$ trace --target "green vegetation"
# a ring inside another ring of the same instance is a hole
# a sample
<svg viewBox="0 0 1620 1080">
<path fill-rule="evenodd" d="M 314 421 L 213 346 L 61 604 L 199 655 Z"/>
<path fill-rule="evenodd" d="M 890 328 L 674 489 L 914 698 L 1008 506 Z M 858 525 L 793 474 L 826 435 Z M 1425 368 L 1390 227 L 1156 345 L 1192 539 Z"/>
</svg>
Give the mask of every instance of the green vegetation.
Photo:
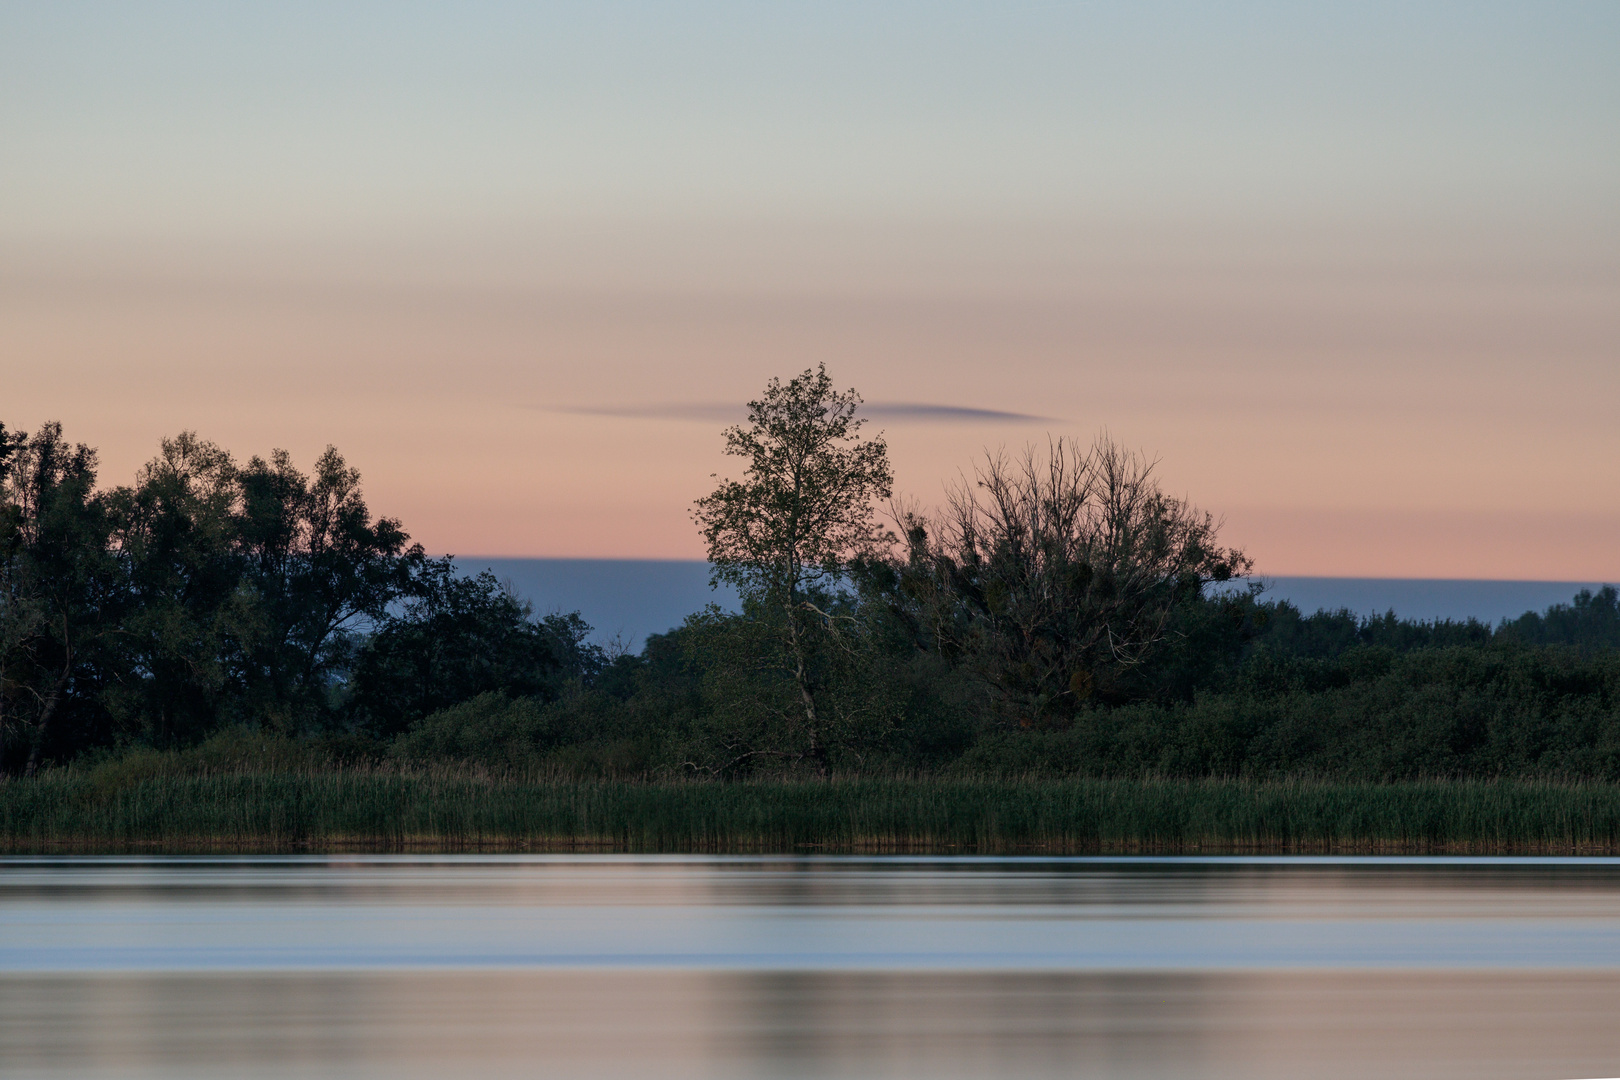
<svg viewBox="0 0 1620 1080">
<path fill-rule="evenodd" d="M 169 441 L 129 487 L 97 488 L 95 453 L 49 424 L 27 437 L 0 430 L 0 807 L 6 844 L 599 844 L 669 850 L 958 846 L 975 849 L 1190 846 L 1611 849 L 1620 777 L 1620 595 L 1612 586 L 1496 626 L 1303 611 L 1265 599 L 1242 552 L 1220 546 L 1213 517 L 1159 491 L 1151 462 L 1106 440 L 986 458 L 933 516 L 900 501 L 880 523 L 891 482 L 885 441 L 861 436 L 857 397 L 816 370 L 770 385 L 725 443 L 746 467 L 694 507 L 718 578 L 739 587 L 742 612 L 700 611 L 632 656 L 605 653 L 578 615 L 538 617 L 490 575 L 465 576 L 411 544 L 399 521 L 370 515 L 355 472 L 330 448 L 307 477 L 280 452 L 243 463 L 189 433 Z"/>
<path fill-rule="evenodd" d="M 91 765 L 49 770 L 33 780 L 0 786 L 0 846 L 8 850 L 285 850 L 301 848 L 611 850 L 665 852 L 826 851 L 1153 851 L 1620 852 L 1620 789 L 1611 785 L 1460 781 L 1365 784 L 1313 781 L 922 778 L 868 777 L 790 780 L 636 782 L 497 775 L 466 768 L 323 767 L 308 744 L 226 734 L 184 753 L 141 752 Z"/>
<path fill-rule="evenodd" d="M 342 734 L 377 748 L 427 714 L 492 690 L 548 702 L 587 680 L 602 656 L 585 642 L 590 629 L 575 616 L 534 617 L 490 575 L 458 576 L 449 558 L 429 559 L 393 519 L 372 517 L 361 495 L 358 474 L 330 447 L 307 477 L 281 451 L 239 465 L 223 450 L 188 433 L 167 441 L 130 486 L 96 489 L 96 452 L 65 440 L 60 425 L 47 424 L 28 438 L 0 429 L 0 775 L 24 773 L 110 747 L 183 748 L 234 725 L 317 739 Z"/>
<path fill-rule="evenodd" d="M 739 737 L 724 745 L 725 759 L 708 767 L 724 774 L 762 758 L 802 762 L 824 777 L 833 754 L 865 739 L 874 720 L 881 726 L 883 709 L 871 709 L 859 659 L 872 655 L 861 636 L 859 615 L 840 608 L 838 591 L 852 565 L 875 563 L 892 537 L 876 522 L 874 502 L 892 495 L 892 476 L 883 439 L 863 440 L 856 412 L 861 400 L 853 390 L 840 394 L 823 367 L 784 384 L 772 378 L 762 399 L 749 403 L 749 426 L 733 426 L 724 433 L 727 454 L 748 459 L 745 481 L 725 480 L 714 493 L 697 501 L 694 514 L 706 541 L 714 578 L 736 586 L 754 618 L 746 648 L 729 648 L 729 659 L 744 658 L 744 668 L 787 668 L 798 700 L 792 704 L 755 705 L 771 710 L 775 733 L 762 739 L 745 720 Z"/>
</svg>

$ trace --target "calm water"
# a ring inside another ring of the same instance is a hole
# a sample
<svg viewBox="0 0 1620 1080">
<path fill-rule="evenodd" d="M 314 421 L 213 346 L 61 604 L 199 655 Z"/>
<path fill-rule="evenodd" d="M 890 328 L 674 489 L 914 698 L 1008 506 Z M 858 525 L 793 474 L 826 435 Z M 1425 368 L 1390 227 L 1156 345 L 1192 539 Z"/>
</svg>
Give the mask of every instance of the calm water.
<svg viewBox="0 0 1620 1080">
<path fill-rule="evenodd" d="M 647 634 L 665 632 L 711 602 L 733 611 L 740 605 L 736 593 L 728 587 L 711 590 L 707 562 L 683 560 L 537 559 L 462 557 L 457 564 L 469 573 L 488 568 L 533 603 L 539 613 L 579 610 L 603 643 L 617 633 L 632 650 L 639 650 Z M 1575 582 L 1293 577 L 1265 577 L 1267 600 L 1287 599 L 1305 612 L 1346 608 L 1359 615 L 1380 615 L 1392 609 L 1401 617 L 1420 620 L 1477 618 L 1490 624 L 1571 600 L 1579 588 L 1599 589 L 1600 584 Z"/>
<path fill-rule="evenodd" d="M 34 1076 L 1058 1077 L 1583 1077 L 1620 1075 L 1620 860 L 970 859 L 343 856 L 223 859 L 0 859 L 0 1075 Z"/>
</svg>

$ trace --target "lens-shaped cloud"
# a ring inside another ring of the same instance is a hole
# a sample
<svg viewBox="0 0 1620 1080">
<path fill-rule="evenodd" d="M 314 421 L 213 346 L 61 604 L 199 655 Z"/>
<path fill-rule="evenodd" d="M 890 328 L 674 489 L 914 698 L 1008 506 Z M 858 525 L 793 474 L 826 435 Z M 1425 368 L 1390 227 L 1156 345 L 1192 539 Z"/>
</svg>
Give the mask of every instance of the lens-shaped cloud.
<svg viewBox="0 0 1620 1080">
<path fill-rule="evenodd" d="M 858 414 L 871 419 L 904 423 L 1062 423 L 1060 418 L 1017 412 L 933 403 L 876 401 L 863 403 Z M 705 402 L 549 407 L 548 411 L 597 416 L 713 422 L 738 422 L 746 417 L 746 406 L 730 403 Z"/>
</svg>

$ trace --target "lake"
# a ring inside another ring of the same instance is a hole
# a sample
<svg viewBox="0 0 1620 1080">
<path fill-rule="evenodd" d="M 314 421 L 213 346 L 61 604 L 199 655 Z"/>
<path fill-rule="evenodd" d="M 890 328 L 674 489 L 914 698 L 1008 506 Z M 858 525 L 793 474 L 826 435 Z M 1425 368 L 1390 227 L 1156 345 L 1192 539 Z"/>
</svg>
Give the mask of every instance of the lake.
<svg viewBox="0 0 1620 1080">
<path fill-rule="evenodd" d="M 1584 1077 L 1620 1075 L 1620 860 L 1415 858 L 943 858 L 345 855 L 272 858 L 0 858 L 0 1072 L 7 1077 L 989 1077 Z"/>
<path fill-rule="evenodd" d="M 456 562 L 466 572 L 488 569 L 532 603 L 538 613 L 577 611 L 596 629 L 595 639 L 603 643 L 616 636 L 633 651 L 640 649 L 649 633 L 663 633 L 712 602 L 736 611 L 740 600 L 730 587 L 710 588 L 710 566 L 703 561 L 461 557 Z M 1288 600 L 1306 613 L 1344 608 L 1364 617 L 1394 611 L 1400 618 L 1422 620 L 1475 618 L 1490 624 L 1571 600 L 1580 588 L 1601 589 L 1598 583 L 1435 579 L 1390 579 L 1266 576 L 1266 600 Z"/>
</svg>

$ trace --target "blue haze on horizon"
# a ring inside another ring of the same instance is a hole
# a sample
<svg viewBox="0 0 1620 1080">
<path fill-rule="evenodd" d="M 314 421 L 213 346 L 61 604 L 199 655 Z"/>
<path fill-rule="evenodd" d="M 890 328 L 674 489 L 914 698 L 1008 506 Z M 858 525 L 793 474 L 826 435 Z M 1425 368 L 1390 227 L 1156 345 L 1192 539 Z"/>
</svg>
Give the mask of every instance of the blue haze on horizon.
<svg viewBox="0 0 1620 1080">
<path fill-rule="evenodd" d="M 467 570 L 488 569 L 542 613 L 578 611 L 593 628 L 598 643 L 618 637 L 630 651 L 639 651 L 649 634 L 663 633 L 712 602 L 730 611 L 738 607 L 737 593 L 729 588 L 710 589 L 708 563 L 685 560 L 559 559 L 465 557 L 457 560 Z M 1268 586 L 1265 598 L 1287 600 L 1305 612 L 1346 609 L 1362 616 L 1394 611 L 1398 617 L 1421 620 L 1474 618 L 1491 624 L 1568 601 L 1582 588 L 1599 589 L 1600 583 L 1545 581 L 1300 577 L 1261 577 Z"/>
</svg>

